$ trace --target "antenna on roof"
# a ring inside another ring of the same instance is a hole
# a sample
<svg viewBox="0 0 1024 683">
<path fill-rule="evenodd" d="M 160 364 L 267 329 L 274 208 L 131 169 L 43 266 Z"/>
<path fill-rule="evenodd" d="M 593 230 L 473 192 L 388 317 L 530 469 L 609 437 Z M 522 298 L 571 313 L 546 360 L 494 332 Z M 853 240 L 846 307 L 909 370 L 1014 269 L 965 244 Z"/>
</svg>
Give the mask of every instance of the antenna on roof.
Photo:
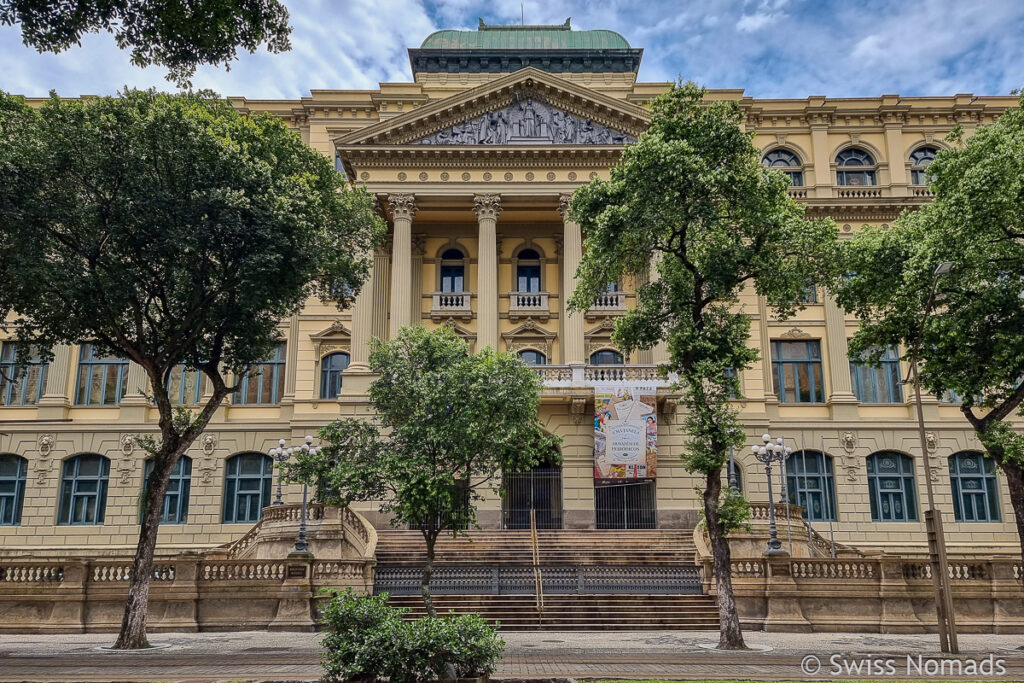
<svg viewBox="0 0 1024 683">
<path fill-rule="evenodd" d="M 524 5 L 525 4 L 521 3 L 521 25 L 525 25 L 525 14 Z"/>
</svg>

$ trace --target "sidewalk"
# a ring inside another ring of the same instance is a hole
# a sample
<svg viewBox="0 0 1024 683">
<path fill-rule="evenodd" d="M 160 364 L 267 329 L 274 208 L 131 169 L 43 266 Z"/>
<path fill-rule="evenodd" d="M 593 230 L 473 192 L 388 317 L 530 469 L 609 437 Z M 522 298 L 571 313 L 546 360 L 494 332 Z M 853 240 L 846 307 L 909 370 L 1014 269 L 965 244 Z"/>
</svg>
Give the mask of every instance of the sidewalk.
<svg viewBox="0 0 1024 683">
<path fill-rule="evenodd" d="M 870 658 L 892 657 L 895 675 L 879 670 L 885 680 L 904 678 L 947 680 L 958 676 L 916 673 L 906 676 L 906 656 L 940 659 L 936 635 L 820 634 L 746 633 L 747 645 L 768 646 L 770 651 L 733 653 L 704 650 L 699 645 L 717 642 L 717 632 L 551 632 L 504 632 L 507 648 L 497 676 L 561 676 L 579 678 L 637 678 L 779 680 L 832 680 L 830 657 L 838 655 L 843 666 L 854 667 Z M 113 634 L 65 635 L 0 635 L 0 681 L 78 680 L 83 681 L 286 681 L 315 680 L 320 676 L 317 634 L 250 632 L 152 635 L 151 642 L 170 646 L 142 652 L 108 652 L 95 649 L 113 643 Z M 1024 650 L 1010 651 L 1024 644 L 1021 635 L 961 635 L 961 659 L 1004 659 L 1004 675 L 965 675 L 964 679 L 1024 680 Z M 816 675 L 808 677 L 801 672 L 801 663 L 809 654 L 817 657 L 822 667 Z M 870 679 L 864 670 L 841 675 L 846 679 Z"/>
</svg>

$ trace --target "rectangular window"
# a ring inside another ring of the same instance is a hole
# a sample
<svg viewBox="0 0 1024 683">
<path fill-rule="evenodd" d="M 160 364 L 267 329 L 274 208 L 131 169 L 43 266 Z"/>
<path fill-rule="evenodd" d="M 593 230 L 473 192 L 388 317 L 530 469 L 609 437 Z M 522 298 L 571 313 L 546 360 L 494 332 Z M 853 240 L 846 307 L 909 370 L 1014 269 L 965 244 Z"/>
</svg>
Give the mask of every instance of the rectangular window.
<svg viewBox="0 0 1024 683">
<path fill-rule="evenodd" d="M 881 357 L 879 366 L 872 366 L 850 360 L 850 367 L 851 379 L 854 393 L 862 403 L 902 403 L 901 373 L 898 354 L 894 348 L 888 348 Z"/>
<path fill-rule="evenodd" d="M 799 301 L 803 304 L 814 304 L 818 303 L 818 294 L 817 287 L 813 285 L 807 285 L 801 293 Z"/>
<path fill-rule="evenodd" d="M 18 368 L 16 348 L 14 342 L 4 342 L 0 348 L 0 406 L 36 405 L 42 397 L 45 387 L 47 364 L 34 357 L 29 359 L 27 367 Z"/>
<path fill-rule="evenodd" d="M 76 405 L 117 405 L 126 392 L 129 362 L 125 359 L 107 354 L 94 343 L 84 343 L 80 348 L 79 370 L 76 397 Z"/>
<path fill-rule="evenodd" d="M 774 386 L 781 403 L 824 403 L 825 397 L 820 344 L 820 340 L 806 341 L 791 341 L 773 340 L 772 345 L 772 362 Z"/>
<path fill-rule="evenodd" d="M 182 363 L 171 369 L 167 379 L 168 396 L 173 404 L 182 405 L 193 405 L 200 402 L 204 376 L 201 370 L 189 369 Z"/>
<path fill-rule="evenodd" d="M 239 405 L 270 405 L 277 404 L 284 392 L 285 376 L 285 343 L 277 345 L 271 356 L 268 360 L 251 367 L 249 372 L 243 377 L 239 391 L 235 397 L 235 403 Z"/>
</svg>

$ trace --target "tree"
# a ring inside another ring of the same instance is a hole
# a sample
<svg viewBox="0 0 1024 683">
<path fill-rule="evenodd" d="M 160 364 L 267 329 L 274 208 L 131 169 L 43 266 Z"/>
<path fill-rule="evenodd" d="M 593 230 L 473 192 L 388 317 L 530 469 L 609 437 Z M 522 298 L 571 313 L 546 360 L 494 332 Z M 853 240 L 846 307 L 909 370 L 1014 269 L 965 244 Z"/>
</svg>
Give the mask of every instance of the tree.
<svg viewBox="0 0 1024 683">
<path fill-rule="evenodd" d="M 380 511 L 391 515 L 391 525 L 414 525 L 423 535 L 427 553 L 420 587 L 428 615 L 437 616 L 429 592 L 437 538 L 445 531 L 457 535 L 476 523 L 475 504 L 483 487 L 498 490 L 502 474 L 528 470 L 556 452 L 557 439 L 544 433 L 538 418 L 540 379 L 514 354 L 494 352 L 488 348 L 476 354 L 469 353 L 467 344 L 446 326 L 430 332 L 419 326 L 402 329 L 396 339 L 386 342 L 375 340 L 370 360 L 371 369 L 380 376 L 370 384 L 369 400 L 376 413 L 376 420 L 342 419 L 322 428 L 320 437 L 329 444 L 317 456 L 301 455 L 296 463 L 285 465 L 289 478 L 315 486 L 318 500 L 343 506 L 355 501 L 380 501 Z"/>
<path fill-rule="evenodd" d="M 63 101 L 54 96 L 38 110 L 27 107 L 22 99 L 0 93 L 0 320 L 15 331 L 22 350 L 33 348 L 50 358 L 55 345 L 91 341 L 104 351 L 139 364 L 145 372 L 159 416 L 159 438 L 143 442 L 153 459 L 118 648 L 147 647 L 145 624 L 154 550 L 169 476 L 177 462 L 252 365 L 265 358 L 278 340 L 278 322 L 297 312 L 311 295 L 327 300 L 333 291 L 350 292 L 337 305 L 347 305 L 369 272 L 368 253 L 384 232 L 367 192 L 350 188 L 328 159 L 310 148 L 280 120 L 270 115 L 242 116 L 226 101 L 199 94 L 174 96 L 129 89 L 118 98 Z M 204 375 L 210 395 L 200 406 L 177 406 L 168 391 L 170 375 L 183 369 Z"/>
<path fill-rule="evenodd" d="M 185 88 L 200 64 L 222 64 L 228 67 L 236 57 L 238 47 L 254 53 L 262 44 L 273 54 L 290 50 L 288 12 L 279 0 L 201 0 L 194 2 L 167 2 L 163 0 L 66 0 L 60 3 L 49 0 L 0 0 L 0 23 L 7 25 L 20 24 L 24 43 L 42 52 L 61 52 L 81 42 L 83 34 L 105 31 L 113 34 L 120 49 L 131 49 L 131 63 L 140 67 L 159 65 L 168 68 L 168 79 Z"/>
<path fill-rule="evenodd" d="M 834 285 L 839 303 L 859 318 L 859 327 L 850 344 L 851 358 L 861 354 L 871 363 L 888 347 L 911 349 L 919 343 L 920 381 L 936 397 L 952 392 L 962 398 L 961 410 L 987 452 L 1005 476 L 1019 534 L 1024 545 L 1024 436 L 1008 422 L 1019 413 L 1024 395 L 1024 145 L 1024 110 L 1012 109 L 1002 114 L 996 124 L 981 127 L 964 143 L 963 131 L 953 131 L 952 148 L 941 151 L 927 170 L 936 200 L 917 211 L 904 212 L 890 228 L 865 227 L 842 245 Z M 924 311 L 934 282 L 937 287 L 935 312 Z M 936 280 L 935 270 L 943 261 L 952 263 L 952 271 Z"/>
<path fill-rule="evenodd" d="M 630 275 L 645 283 L 638 287 L 636 307 L 617 321 L 612 339 L 627 352 L 666 340 L 670 359 L 664 370 L 677 372 L 686 412 L 685 425 L 690 438 L 682 456 L 687 469 L 703 476 L 703 515 L 713 552 L 721 630 L 719 648 L 745 648 L 733 599 L 727 534 L 746 520 L 748 508 L 741 495 L 722 489 L 721 474 L 730 446 L 743 445 L 746 436 L 728 397 L 741 393 L 736 371 L 758 360 L 757 350 L 747 347 L 751 320 L 738 306 L 738 296 L 748 283 L 784 316 L 795 311 L 803 288 L 815 282 L 817 261 L 826 258 L 835 239 L 835 225 L 829 221 L 805 221 L 801 208 L 788 198 L 786 176 L 762 167 L 752 133 L 743 130 L 741 110 L 736 102 L 703 102 L 704 90 L 691 83 L 675 86 L 652 103 L 651 126 L 623 152 L 608 181 L 595 180 L 575 191 L 569 212 L 587 234 L 572 309 L 587 310 L 607 283 Z"/>
</svg>

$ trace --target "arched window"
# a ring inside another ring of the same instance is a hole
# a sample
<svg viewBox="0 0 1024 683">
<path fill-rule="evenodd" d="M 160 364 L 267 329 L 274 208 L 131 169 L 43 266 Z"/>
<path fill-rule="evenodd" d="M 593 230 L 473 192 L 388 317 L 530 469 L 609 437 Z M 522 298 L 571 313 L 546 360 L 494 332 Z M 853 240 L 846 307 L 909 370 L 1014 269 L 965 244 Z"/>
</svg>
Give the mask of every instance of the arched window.
<svg viewBox="0 0 1024 683">
<path fill-rule="evenodd" d="M 837 170 L 837 180 L 839 186 L 872 186 L 876 184 L 875 161 L 869 154 L 862 150 L 855 148 L 849 148 L 839 153 L 836 158 Z"/>
<path fill-rule="evenodd" d="M 954 509 L 955 522 L 999 522 L 1001 517 L 999 508 L 998 487 L 993 460 L 984 456 L 981 452 L 970 451 L 957 453 L 948 458 Z"/>
<path fill-rule="evenodd" d="M 788 496 L 791 503 L 799 505 L 803 508 L 803 518 L 812 522 L 837 520 L 835 490 L 832 458 L 825 454 L 817 451 L 796 451 L 786 461 L 786 479 Z"/>
<path fill-rule="evenodd" d="M 893 452 L 878 452 L 867 457 L 867 471 L 872 521 L 881 522 L 889 522 L 918 521 L 915 480 L 912 459 L 904 454 Z"/>
<path fill-rule="evenodd" d="M 529 365 L 545 365 L 547 360 L 545 355 L 539 351 L 531 349 L 524 349 L 517 354 Z"/>
<path fill-rule="evenodd" d="M 254 523 L 261 518 L 262 508 L 270 504 L 273 475 L 273 460 L 268 456 L 261 453 L 251 452 L 236 455 L 227 460 L 223 514 L 223 523 Z"/>
<path fill-rule="evenodd" d="M 465 292 L 465 256 L 459 249 L 449 248 L 442 253 L 440 271 L 440 291 L 446 293 Z"/>
<path fill-rule="evenodd" d="M 624 361 L 622 354 L 614 350 L 604 349 L 590 355 L 590 365 L 622 365 Z"/>
<path fill-rule="evenodd" d="M 84 454 L 76 456 L 65 461 L 63 467 L 58 523 L 62 525 L 96 525 L 103 524 L 104 520 L 109 471 L 109 459 L 97 454 Z"/>
<path fill-rule="evenodd" d="M 27 471 L 27 459 L 13 454 L 0 455 L 0 525 L 20 525 L 24 499 L 25 483 Z"/>
<path fill-rule="evenodd" d="M 190 484 L 192 465 L 192 459 L 183 455 L 178 460 L 170 475 L 164 501 L 161 523 L 176 524 L 183 524 L 187 522 L 190 492 Z M 153 459 L 146 460 L 142 494 L 144 503 L 154 466 Z M 140 517 L 145 514 L 145 508 L 140 505 Z"/>
<path fill-rule="evenodd" d="M 784 149 L 776 149 L 764 155 L 762 161 L 762 165 L 768 168 L 774 168 L 779 170 L 789 177 L 792 186 L 803 186 L 802 167 L 799 157 L 791 151 Z"/>
<path fill-rule="evenodd" d="M 915 185 L 926 185 L 929 177 L 926 171 L 927 166 L 933 162 L 938 152 L 937 148 L 931 147 L 921 147 L 911 153 L 909 159 L 911 166 L 911 182 Z"/>
<path fill-rule="evenodd" d="M 541 292 L 541 271 L 540 254 L 534 249 L 528 248 L 522 250 L 518 253 L 516 266 L 517 284 L 517 292 Z"/>
<path fill-rule="evenodd" d="M 342 372 L 349 367 L 350 357 L 349 353 L 337 352 L 325 356 L 321 361 L 320 399 L 337 399 L 342 385 Z"/>
</svg>

